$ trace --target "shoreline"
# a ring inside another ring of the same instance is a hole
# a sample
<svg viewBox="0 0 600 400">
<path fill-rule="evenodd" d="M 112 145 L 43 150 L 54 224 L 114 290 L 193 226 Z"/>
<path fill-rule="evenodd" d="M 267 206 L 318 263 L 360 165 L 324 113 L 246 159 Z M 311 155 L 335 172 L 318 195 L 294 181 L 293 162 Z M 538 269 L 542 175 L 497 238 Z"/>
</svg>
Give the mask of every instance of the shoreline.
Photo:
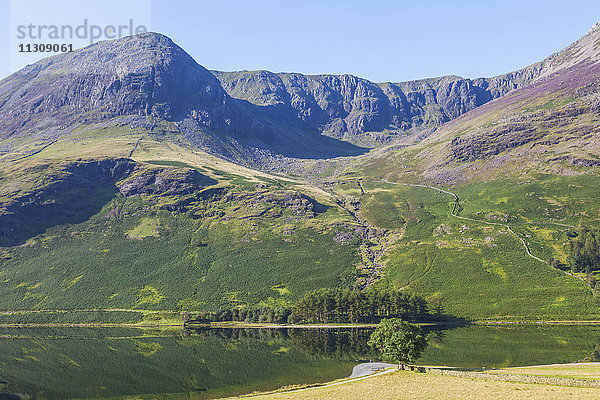
<svg viewBox="0 0 600 400">
<path fill-rule="evenodd" d="M 5 323 L 7 324 L 0 323 L 0 328 L 23 328 L 62 327 L 66 328 L 67 327 L 106 328 L 155 328 L 162 328 L 169 329 L 178 328 L 182 329 L 185 327 L 181 324 L 150 324 L 128 323 Z"/>
<path fill-rule="evenodd" d="M 478 321 L 471 321 L 466 324 L 469 325 L 600 325 L 600 320 L 552 320 L 548 321 L 542 320 L 531 320 L 533 321 L 521 320 L 514 321 L 506 320 L 482 320 Z"/>
<path fill-rule="evenodd" d="M 165 323 L 105 323 L 101 322 L 95 323 L 0 323 L 0 328 L 27 328 L 50 327 L 79 327 L 102 328 L 158 328 L 173 329 L 177 328 L 182 329 L 233 329 L 237 328 L 252 329 L 341 329 L 362 328 L 366 329 L 378 327 L 376 323 L 350 323 L 346 324 L 342 323 L 328 324 L 284 324 L 262 323 L 249 323 L 234 321 L 213 322 L 204 324 L 187 323 L 182 321 L 181 323 L 175 323 L 171 322 Z M 600 321 L 595 321 L 587 320 L 583 321 L 571 320 L 537 321 L 518 320 L 520 321 L 508 321 L 502 320 L 492 321 L 485 320 L 481 321 L 455 322 L 432 322 L 414 323 L 417 325 L 425 327 L 459 327 L 472 325 L 485 326 L 522 325 L 581 326 L 591 326 L 600 325 Z"/>
</svg>

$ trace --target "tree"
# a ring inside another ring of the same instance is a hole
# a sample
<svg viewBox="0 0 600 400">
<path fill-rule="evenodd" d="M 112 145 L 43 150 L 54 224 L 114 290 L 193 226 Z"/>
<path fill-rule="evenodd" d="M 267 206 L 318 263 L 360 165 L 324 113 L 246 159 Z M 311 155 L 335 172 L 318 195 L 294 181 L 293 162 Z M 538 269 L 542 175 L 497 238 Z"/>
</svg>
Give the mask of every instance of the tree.
<svg viewBox="0 0 600 400">
<path fill-rule="evenodd" d="M 427 342 L 420 327 L 396 318 L 382 320 L 370 337 L 368 344 L 376 349 L 386 358 L 398 361 L 398 368 L 402 370 L 405 363 L 412 362 L 418 359 L 427 346 Z"/>
</svg>

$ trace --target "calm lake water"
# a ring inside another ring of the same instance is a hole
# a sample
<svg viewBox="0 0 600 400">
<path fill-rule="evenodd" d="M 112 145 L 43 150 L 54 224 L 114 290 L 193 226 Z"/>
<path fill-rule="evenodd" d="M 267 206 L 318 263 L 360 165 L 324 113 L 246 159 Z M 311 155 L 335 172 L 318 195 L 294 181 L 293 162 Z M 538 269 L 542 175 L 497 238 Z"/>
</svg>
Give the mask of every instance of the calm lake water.
<svg viewBox="0 0 600 400">
<path fill-rule="evenodd" d="M 214 329 L 166 333 L 155 331 L 128 329 L 45 328 L 41 329 L 0 329 L 0 400 L 23 398 L 99 398 L 129 396 L 140 398 L 212 398 L 272 389 L 288 385 L 327 381 L 348 376 L 356 363 L 374 358 L 366 345 L 370 329 Z M 429 331 L 429 346 L 418 364 L 455 366 L 473 368 L 485 367 L 489 368 L 579 361 L 590 356 L 597 357 L 600 338 L 600 327 L 532 326 L 500 327 L 469 326 L 451 329 Z"/>
</svg>

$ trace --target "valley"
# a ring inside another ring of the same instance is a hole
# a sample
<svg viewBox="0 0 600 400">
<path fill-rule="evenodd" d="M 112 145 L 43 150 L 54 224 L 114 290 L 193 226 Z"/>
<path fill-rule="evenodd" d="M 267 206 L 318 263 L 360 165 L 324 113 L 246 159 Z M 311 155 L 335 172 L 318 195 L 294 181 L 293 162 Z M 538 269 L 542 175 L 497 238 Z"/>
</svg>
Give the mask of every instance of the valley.
<svg viewBox="0 0 600 400">
<path fill-rule="evenodd" d="M 354 76 L 276 74 L 264 71 L 227 73 L 206 70 L 166 36 L 146 34 L 91 45 L 77 53 L 42 60 L 0 82 L 0 246 L 0 309 L 13 310 L 131 309 L 182 312 L 262 305 L 290 307 L 309 291 L 327 288 L 394 289 L 423 296 L 431 308 L 465 320 L 523 321 L 594 320 L 599 317 L 596 288 L 597 270 L 571 271 L 569 245 L 583 231 L 600 228 L 600 210 L 596 204 L 598 151 L 598 27 L 568 48 L 522 70 L 491 78 L 469 79 L 449 77 L 402 83 L 374 83 Z"/>
</svg>

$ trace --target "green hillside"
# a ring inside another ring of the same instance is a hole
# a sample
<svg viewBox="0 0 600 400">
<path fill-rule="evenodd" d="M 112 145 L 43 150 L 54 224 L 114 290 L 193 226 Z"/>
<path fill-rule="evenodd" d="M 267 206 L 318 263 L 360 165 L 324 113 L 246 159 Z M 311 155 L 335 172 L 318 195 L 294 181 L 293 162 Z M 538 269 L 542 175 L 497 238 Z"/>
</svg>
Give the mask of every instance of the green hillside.
<svg viewBox="0 0 600 400">
<path fill-rule="evenodd" d="M 360 196 L 363 207 L 360 214 L 369 222 L 387 229 L 385 267 L 381 269 L 381 278 L 375 285 L 413 291 L 425 295 L 430 304 L 439 306 L 451 314 L 473 318 L 499 317 L 509 319 L 594 319 L 599 316 L 598 305 L 590 289 L 584 282 L 529 256 L 520 240 L 504 226 L 504 215 L 481 199 L 481 193 L 469 198 L 467 188 L 452 189 L 468 205 L 459 213 L 482 222 L 460 219 L 451 215 L 454 197 L 431 188 L 364 182 L 365 195 Z M 526 238 L 532 253 L 545 260 L 552 256 L 565 261 L 567 227 L 514 221 L 509 215 L 507 225 L 521 237 Z M 516 185 L 508 185 L 505 194 L 516 200 L 516 210 L 523 207 L 509 191 Z M 503 194 L 499 185 L 494 193 L 499 199 Z M 530 209 L 531 220 L 541 222 L 549 219 L 533 219 L 535 212 Z M 356 193 L 356 189 L 349 188 L 346 193 Z M 345 188 L 353 185 L 339 185 Z"/>
<path fill-rule="evenodd" d="M 351 76 L 314 77 L 297 84 L 289 80 L 304 77 L 257 72 L 214 76 L 163 35 L 148 34 L 90 46 L 72 69 L 74 53 L 44 60 L 0 82 L 0 310 L 138 309 L 145 310 L 195 311 L 257 304 L 290 305 L 310 290 L 322 288 L 392 288 L 426 296 L 432 309 L 471 319 L 589 320 L 599 318 L 600 264 L 586 271 L 572 271 L 569 245 L 586 230 L 600 229 L 597 128 L 599 124 L 600 30 L 595 29 L 567 49 L 531 67 L 486 81 L 495 94 L 478 106 L 459 102 L 477 95 L 471 81 L 457 78 L 394 85 L 394 95 L 378 93 L 391 85 L 375 85 Z M 436 128 L 427 122 L 428 103 L 413 109 L 402 94 L 445 90 L 449 85 L 457 89 L 438 98 L 447 108 L 444 118 L 456 118 Z M 273 83 L 286 85 L 274 98 L 267 89 Z M 378 144 L 370 152 L 345 142 Z M 98 63 L 95 54 L 114 54 L 109 63 Z M 389 131 L 389 117 L 406 128 Z M 123 48 L 139 49 L 119 62 Z M 128 78 L 116 87 L 112 83 L 121 74 Z M 165 85 L 159 92 L 152 91 L 156 80 Z M 32 81 L 27 74 L 36 67 L 40 71 Z M 590 242 L 586 255 L 600 244 Z"/>
<path fill-rule="evenodd" d="M 155 183 L 146 184 L 140 194 L 125 196 L 112 184 L 106 184 L 103 198 L 91 193 L 89 198 L 79 202 L 79 212 L 73 213 L 72 192 L 81 193 L 81 188 L 64 185 L 88 184 L 81 172 L 65 173 L 66 158 L 49 159 L 69 147 L 68 143 L 61 143 L 21 162 L 21 169 L 29 173 L 15 174 L 5 173 L 2 182 L 8 204 L 20 201 L 31 192 L 45 200 L 30 209 L 22 222 L 34 214 L 43 229 L 18 246 L 3 247 L 0 280 L 3 295 L 0 304 L 1 309 L 51 309 L 122 308 L 194 310 L 263 302 L 288 304 L 312 289 L 321 287 L 352 286 L 359 257 L 360 238 L 353 231 L 355 224 L 345 212 L 332 204 L 325 193 L 315 188 L 299 191 L 304 185 L 242 168 L 205 155 L 203 160 L 188 150 L 167 143 L 151 141 L 138 145 L 136 154 L 139 159 L 156 156 L 155 151 L 162 146 L 161 156 L 169 155 L 170 146 L 179 150 L 179 161 L 155 159 L 137 163 L 140 169 L 115 184 L 123 188 L 158 168 L 164 183 L 173 176 L 178 179 L 191 169 L 204 172 L 209 186 L 200 186 L 189 193 L 160 192 Z M 115 157 L 120 155 L 119 141 L 104 138 L 98 145 Z M 55 218 L 43 218 L 49 204 L 59 207 Z M 80 161 L 80 169 L 97 164 Z"/>
</svg>

